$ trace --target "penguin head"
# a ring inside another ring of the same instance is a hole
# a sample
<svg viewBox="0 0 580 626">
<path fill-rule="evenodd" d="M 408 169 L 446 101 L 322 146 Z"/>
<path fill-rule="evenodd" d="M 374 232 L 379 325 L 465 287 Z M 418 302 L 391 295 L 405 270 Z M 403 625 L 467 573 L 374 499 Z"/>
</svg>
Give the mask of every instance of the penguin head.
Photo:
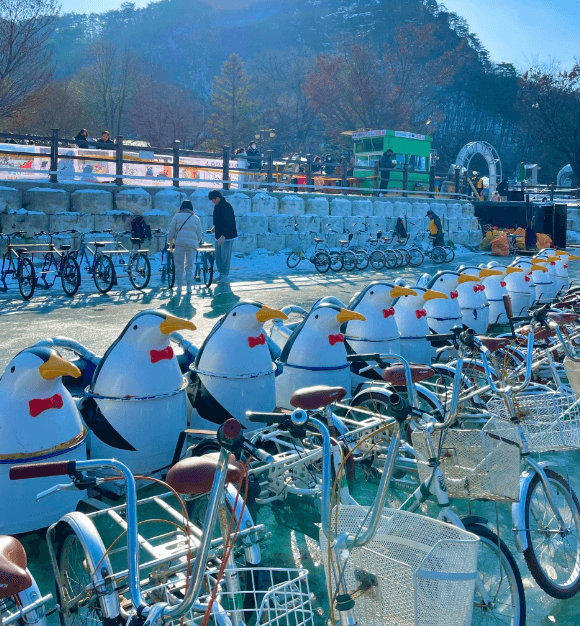
<svg viewBox="0 0 580 626">
<path fill-rule="evenodd" d="M 349 305 L 349 310 L 355 310 L 362 304 L 381 310 L 386 307 L 390 307 L 398 298 L 405 296 L 413 296 L 418 294 L 415 290 L 401 285 L 397 285 L 389 283 L 373 282 L 355 296 Z"/>
<path fill-rule="evenodd" d="M 331 335 L 338 334 L 340 330 L 341 324 L 353 320 L 365 321 L 366 319 L 361 313 L 340 307 L 334 304 L 326 303 L 312 310 L 296 330 L 301 334 L 306 332 L 325 337 Z"/>
<path fill-rule="evenodd" d="M 431 279 L 425 287 L 437 291 L 447 294 L 456 289 L 461 275 L 457 271 L 441 271 L 436 273 Z"/>
<path fill-rule="evenodd" d="M 268 307 L 258 302 L 243 301 L 236 304 L 222 319 L 220 324 L 220 328 L 227 329 L 244 334 L 245 333 L 249 336 L 257 335 L 262 332 L 263 326 L 266 321 L 276 319 L 287 320 L 287 315 L 279 310 Z"/>
<path fill-rule="evenodd" d="M 146 310 L 135 315 L 125 328 L 114 345 L 118 345 L 122 343 L 124 347 L 140 352 L 158 351 L 168 347 L 171 333 L 181 330 L 195 330 L 196 326 L 191 321 L 176 317 L 161 310 Z"/>
</svg>

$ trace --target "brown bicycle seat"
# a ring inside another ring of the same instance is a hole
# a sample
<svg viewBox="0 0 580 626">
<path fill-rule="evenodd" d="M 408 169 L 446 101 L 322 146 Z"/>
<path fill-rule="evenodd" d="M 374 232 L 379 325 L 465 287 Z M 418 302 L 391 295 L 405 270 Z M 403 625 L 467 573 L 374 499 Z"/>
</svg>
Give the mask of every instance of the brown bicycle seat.
<svg viewBox="0 0 580 626">
<path fill-rule="evenodd" d="M 346 240 L 339 240 L 339 243 L 342 245 L 348 245 L 349 242 Z"/>
<path fill-rule="evenodd" d="M 6 598 L 17 594 L 32 586 L 32 579 L 30 574 L 26 571 L 27 563 L 26 553 L 21 543 L 12 536 L 0 536 L 0 598 Z"/>
<path fill-rule="evenodd" d="M 509 345 L 511 340 L 508 338 L 493 337 L 485 336 L 477 336 L 477 338 L 490 352 L 494 352 Z"/>
<path fill-rule="evenodd" d="M 575 313 L 563 312 L 559 313 L 551 312 L 547 314 L 549 318 L 558 325 L 564 325 L 572 323 L 578 320 L 580 316 Z"/>
<path fill-rule="evenodd" d="M 324 240 L 320 238 L 314 238 L 314 242 L 318 243 L 322 243 Z"/>
<path fill-rule="evenodd" d="M 94 242 L 95 249 L 96 248 L 105 247 L 109 242 Z"/>
<path fill-rule="evenodd" d="M 27 250 L 26 248 L 22 248 L 18 247 L 19 248 L 15 248 L 16 253 L 19 254 L 19 255 L 27 252 Z"/>
<path fill-rule="evenodd" d="M 338 386 L 334 387 L 323 385 L 314 386 L 300 389 L 293 393 L 290 400 L 290 404 L 297 408 L 305 410 L 313 410 L 328 406 L 343 399 L 347 393 L 344 388 Z"/>
<path fill-rule="evenodd" d="M 174 465 L 169 471 L 165 479 L 168 485 L 181 494 L 188 495 L 201 495 L 211 492 L 219 458 L 219 453 L 211 453 L 202 456 L 185 458 Z M 242 469 L 233 456 L 230 455 L 225 483 L 239 483 L 242 476 Z"/>
<path fill-rule="evenodd" d="M 373 238 L 369 238 L 369 240 L 368 241 L 373 244 L 377 243 L 377 239 Z"/>
<path fill-rule="evenodd" d="M 534 334 L 534 340 L 539 341 L 545 341 L 550 337 L 554 336 L 555 332 L 550 328 L 542 328 L 535 331 Z M 529 335 L 529 326 L 527 326 L 517 330 L 517 332 L 523 335 Z M 527 341 L 522 338 L 521 343 L 525 343 Z"/>
<path fill-rule="evenodd" d="M 65 251 L 69 251 L 71 249 L 71 245 L 69 244 L 65 244 L 60 246 L 60 250 Z"/>
<path fill-rule="evenodd" d="M 402 386 L 406 385 L 406 379 L 404 365 L 396 365 L 383 370 L 382 375 L 383 380 L 395 386 Z M 411 375 L 412 383 L 417 383 L 427 379 L 435 375 L 435 371 L 430 367 L 426 365 L 422 365 L 410 364 Z"/>
</svg>

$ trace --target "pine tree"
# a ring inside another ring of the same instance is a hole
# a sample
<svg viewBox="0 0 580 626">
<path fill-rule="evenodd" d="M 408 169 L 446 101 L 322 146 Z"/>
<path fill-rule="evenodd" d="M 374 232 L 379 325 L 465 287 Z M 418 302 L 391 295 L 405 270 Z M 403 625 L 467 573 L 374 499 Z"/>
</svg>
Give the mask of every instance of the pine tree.
<svg viewBox="0 0 580 626">
<path fill-rule="evenodd" d="M 212 99 L 213 113 L 210 119 L 209 124 L 212 136 L 212 144 L 216 147 L 228 144 L 234 149 L 243 146 L 247 146 L 254 136 L 256 120 L 256 105 L 251 99 L 252 86 L 246 74 L 241 57 L 236 54 L 232 54 L 223 64 L 221 74 L 214 77 L 212 85 Z"/>
</svg>

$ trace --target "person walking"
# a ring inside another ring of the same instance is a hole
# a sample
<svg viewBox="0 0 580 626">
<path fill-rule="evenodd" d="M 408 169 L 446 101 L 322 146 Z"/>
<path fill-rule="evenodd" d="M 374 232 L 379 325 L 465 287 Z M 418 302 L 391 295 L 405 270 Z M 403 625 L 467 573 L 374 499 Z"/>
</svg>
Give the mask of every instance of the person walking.
<svg viewBox="0 0 580 626">
<path fill-rule="evenodd" d="M 209 192 L 208 197 L 214 205 L 213 218 L 213 229 L 216 242 L 216 264 L 219 274 L 216 280 L 217 283 L 228 283 L 234 241 L 237 236 L 236 220 L 232 206 L 225 199 L 219 190 L 213 190 Z"/>
<path fill-rule="evenodd" d="M 429 229 L 430 237 L 434 239 L 433 246 L 444 246 L 443 229 L 442 224 L 439 216 L 435 214 L 432 210 L 427 211 L 427 215 L 430 219 Z"/>
<path fill-rule="evenodd" d="M 392 149 L 388 149 L 388 150 L 384 152 L 380 159 L 379 163 L 380 179 L 380 191 L 388 188 L 390 178 L 390 174 L 393 169 L 393 165 L 394 155 Z"/>
<path fill-rule="evenodd" d="M 180 210 L 174 215 L 169 227 L 168 240 L 174 248 L 174 256 L 176 280 L 176 295 L 180 296 L 182 292 L 184 269 L 187 288 L 187 293 L 191 293 L 193 280 L 193 270 L 196 252 L 202 238 L 202 229 L 200 219 L 194 212 L 191 201 L 186 200 L 181 203 Z"/>
</svg>

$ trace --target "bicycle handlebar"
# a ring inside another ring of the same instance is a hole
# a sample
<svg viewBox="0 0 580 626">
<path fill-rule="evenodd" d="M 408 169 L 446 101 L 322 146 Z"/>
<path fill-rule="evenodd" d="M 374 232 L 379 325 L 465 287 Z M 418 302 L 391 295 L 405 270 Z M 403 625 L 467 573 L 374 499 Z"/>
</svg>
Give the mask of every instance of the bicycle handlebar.
<svg viewBox="0 0 580 626">
<path fill-rule="evenodd" d="M 24 480 L 34 478 L 38 478 L 67 475 L 73 476 L 76 471 L 76 460 L 64 461 L 26 464 L 12 466 L 9 471 L 9 476 L 10 480 Z"/>
</svg>

